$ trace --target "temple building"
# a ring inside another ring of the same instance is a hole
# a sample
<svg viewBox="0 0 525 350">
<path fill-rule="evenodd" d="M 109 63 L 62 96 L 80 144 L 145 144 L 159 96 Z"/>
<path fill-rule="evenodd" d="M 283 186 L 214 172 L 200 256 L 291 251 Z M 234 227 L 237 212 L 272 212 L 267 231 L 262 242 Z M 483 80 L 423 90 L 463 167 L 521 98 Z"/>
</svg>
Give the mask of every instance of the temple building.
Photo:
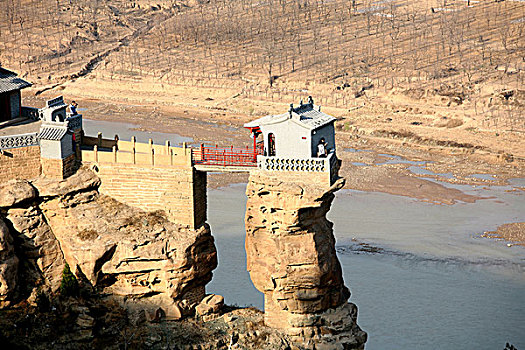
<svg viewBox="0 0 525 350">
<path fill-rule="evenodd" d="M 319 156 L 319 144 L 324 142 L 326 153 L 325 155 L 335 152 L 335 134 L 334 123 L 336 118 L 322 112 L 320 106 L 315 106 L 310 96 L 308 103 L 304 104 L 301 102 L 299 106 L 295 107 L 291 104 L 289 111 L 285 113 L 277 115 L 269 115 L 244 124 L 244 127 L 250 129 L 255 137 L 262 134 L 262 141 L 264 146 L 263 155 L 268 157 L 291 158 L 297 159 L 314 158 Z"/>
<path fill-rule="evenodd" d="M 16 119 L 22 116 L 21 95 L 21 90 L 32 85 L 32 84 L 18 77 L 17 74 L 4 68 L 0 67 L 0 123 Z"/>
</svg>

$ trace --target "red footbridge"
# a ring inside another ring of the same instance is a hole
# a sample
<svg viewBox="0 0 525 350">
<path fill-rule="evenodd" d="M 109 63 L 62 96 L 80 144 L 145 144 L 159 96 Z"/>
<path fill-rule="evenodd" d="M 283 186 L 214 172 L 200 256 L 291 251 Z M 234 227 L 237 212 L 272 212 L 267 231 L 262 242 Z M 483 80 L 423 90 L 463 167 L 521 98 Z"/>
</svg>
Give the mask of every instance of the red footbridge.
<svg viewBox="0 0 525 350">
<path fill-rule="evenodd" d="M 249 168 L 253 168 L 257 166 L 257 155 L 263 155 L 263 143 L 261 140 L 251 148 L 247 146 L 245 148 L 227 147 L 210 146 L 201 144 L 201 147 L 192 149 L 192 156 L 195 167 L 200 170 L 211 171 L 215 168 L 224 170 L 229 168 L 233 171 L 249 171 Z"/>
</svg>

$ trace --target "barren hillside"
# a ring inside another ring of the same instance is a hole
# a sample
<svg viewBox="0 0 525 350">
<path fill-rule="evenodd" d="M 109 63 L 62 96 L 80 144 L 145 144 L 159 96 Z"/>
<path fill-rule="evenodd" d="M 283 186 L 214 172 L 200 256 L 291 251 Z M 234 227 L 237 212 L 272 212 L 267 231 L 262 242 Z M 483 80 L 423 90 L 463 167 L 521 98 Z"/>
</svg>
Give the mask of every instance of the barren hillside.
<svg viewBox="0 0 525 350">
<path fill-rule="evenodd" d="M 525 125 L 525 1 L 395 0 L 318 0 L 263 0 L 157 1 L 3 0 L 0 15 L 0 62 L 36 83 L 35 92 L 54 87 L 67 96 L 164 106 L 174 113 L 203 110 L 226 121 L 235 115 L 236 124 L 265 113 L 280 112 L 288 104 L 311 95 L 331 113 L 341 118 L 340 132 L 359 132 L 381 138 L 401 137 L 408 142 L 428 143 L 440 146 L 456 145 L 497 154 L 509 153 L 516 159 L 525 157 L 523 138 Z"/>
</svg>

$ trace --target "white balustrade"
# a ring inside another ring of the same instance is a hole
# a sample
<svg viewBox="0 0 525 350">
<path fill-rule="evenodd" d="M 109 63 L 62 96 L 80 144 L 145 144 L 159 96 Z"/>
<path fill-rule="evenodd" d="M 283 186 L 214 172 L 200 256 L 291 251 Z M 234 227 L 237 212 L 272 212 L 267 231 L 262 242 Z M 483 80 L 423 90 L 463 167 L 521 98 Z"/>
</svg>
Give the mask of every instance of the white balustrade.
<svg viewBox="0 0 525 350">
<path fill-rule="evenodd" d="M 330 172 L 336 161 L 336 157 L 334 153 L 330 153 L 327 158 L 285 158 L 262 156 L 261 155 L 257 156 L 257 165 L 259 169 L 269 171 L 291 171 L 314 172 Z"/>
</svg>

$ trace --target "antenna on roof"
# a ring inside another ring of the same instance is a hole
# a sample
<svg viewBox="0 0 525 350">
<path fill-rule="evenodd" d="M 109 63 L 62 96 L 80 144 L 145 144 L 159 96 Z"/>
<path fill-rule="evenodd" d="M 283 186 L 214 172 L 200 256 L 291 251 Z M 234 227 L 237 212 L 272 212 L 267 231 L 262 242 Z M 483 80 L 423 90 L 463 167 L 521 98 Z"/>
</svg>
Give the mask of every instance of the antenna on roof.
<svg viewBox="0 0 525 350">
<path fill-rule="evenodd" d="M 313 108 L 314 102 L 312 96 L 308 96 L 308 104 L 312 105 Z"/>
<path fill-rule="evenodd" d="M 290 118 L 292 117 L 292 113 L 294 108 L 293 107 L 293 103 L 290 104 L 289 114 Z"/>
</svg>

